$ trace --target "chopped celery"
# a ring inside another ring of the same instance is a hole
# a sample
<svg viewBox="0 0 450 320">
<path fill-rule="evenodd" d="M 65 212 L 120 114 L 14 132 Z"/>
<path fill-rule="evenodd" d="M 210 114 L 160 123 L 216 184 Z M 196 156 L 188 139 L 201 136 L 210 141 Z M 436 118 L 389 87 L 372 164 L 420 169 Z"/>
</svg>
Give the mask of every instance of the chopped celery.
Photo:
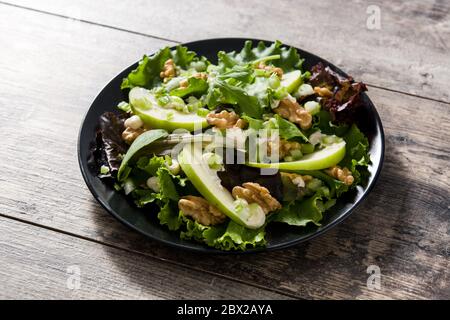
<svg viewBox="0 0 450 320">
<path fill-rule="evenodd" d="M 108 166 L 102 165 L 100 169 L 100 173 L 103 175 L 104 175 L 108 174 L 110 170 Z"/>
<path fill-rule="evenodd" d="M 314 178 L 306 184 L 306 188 L 311 190 L 312 191 L 317 191 L 322 185 L 322 184 L 321 180 L 317 179 L 318 178 Z"/>
<path fill-rule="evenodd" d="M 315 149 L 314 145 L 313 145 L 309 143 L 307 144 L 303 144 L 301 145 L 301 149 L 302 153 L 306 154 L 313 153 Z"/>
<path fill-rule="evenodd" d="M 279 78 L 276 74 L 272 74 L 269 79 L 269 86 L 273 89 L 277 89 L 280 85 L 281 82 Z"/>
<path fill-rule="evenodd" d="M 298 160 L 302 158 L 303 156 L 302 152 L 300 151 L 302 150 L 297 149 L 296 150 L 292 150 L 291 149 L 290 154 L 294 160 Z"/>
<path fill-rule="evenodd" d="M 321 108 L 320 104 L 318 102 L 314 101 L 309 101 L 304 104 L 304 106 L 305 110 L 312 115 L 314 115 L 320 112 Z"/>
</svg>

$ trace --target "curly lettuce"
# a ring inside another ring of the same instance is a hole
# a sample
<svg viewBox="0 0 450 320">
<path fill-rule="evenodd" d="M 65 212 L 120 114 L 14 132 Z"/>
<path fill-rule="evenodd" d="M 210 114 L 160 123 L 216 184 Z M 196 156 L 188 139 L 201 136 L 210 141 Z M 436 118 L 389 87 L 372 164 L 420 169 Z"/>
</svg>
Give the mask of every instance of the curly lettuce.
<svg viewBox="0 0 450 320">
<path fill-rule="evenodd" d="M 256 230 L 246 228 L 238 224 L 231 220 L 221 225 L 215 226 L 204 226 L 193 220 L 186 218 L 180 212 L 180 218 L 184 223 L 184 231 L 181 232 L 181 239 L 190 240 L 192 239 L 206 244 L 211 247 L 221 250 L 229 251 L 232 250 L 244 250 L 251 248 L 261 247 L 266 244 L 264 227 Z"/>
<path fill-rule="evenodd" d="M 300 58 L 300 56 L 295 48 L 283 46 L 280 41 L 276 41 L 268 47 L 264 42 L 260 42 L 254 47 L 252 41 L 246 41 L 243 49 L 239 52 L 232 52 L 226 53 L 222 51 L 218 53 L 219 62 L 219 66 L 229 68 L 233 67 L 236 65 L 244 65 L 250 63 L 257 63 L 261 61 L 265 61 L 268 58 L 276 57 L 277 58 L 269 61 L 275 66 L 282 68 L 284 72 L 301 69 L 304 60 Z"/>
<path fill-rule="evenodd" d="M 271 221 L 278 222 L 282 222 L 294 226 L 299 226 L 303 227 L 310 223 L 320 226 L 320 222 L 323 218 L 323 213 L 328 209 L 335 204 L 335 199 L 327 199 L 322 192 L 318 192 L 311 197 L 297 201 L 293 201 L 289 204 L 286 205 L 271 217 Z"/>
<path fill-rule="evenodd" d="M 356 124 L 353 124 L 343 137 L 346 143 L 346 154 L 343 160 L 338 164 L 341 166 L 350 169 L 355 179 L 354 184 L 359 184 L 362 178 L 365 178 L 368 174 L 367 168 L 370 162 L 369 149 L 369 143 L 367 138 L 359 129 Z"/>
<path fill-rule="evenodd" d="M 154 54 L 150 56 L 145 55 L 140 61 L 137 68 L 130 73 L 128 75 L 122 82 L 121 89 L 130 89 L 137 86 L 149 89 L 153 88 L 162 83 L 160 76 L 160 72 L 163 70 L 164 64 L 168 59 L 173 59 L 176 65 L 184 69 L 186 69 L 201 61 L 207 64 L 206 58 L 202 57 L 201 58 L 197 57 L 196 53 L 183 46 L 177 46 L 173 51 L 168 47 L 161 49 Z"/>
<path fill-rule="evenodd" d="M 251 95 L 244 89 L 225 81 L 218 79 L 212 82 L 206 98 L 206 102 L 209 108 L 213 109 L 222 104 L 230 104 L 235 106 L 236 110 L 239 114 L 245 115 L 256 118 L 261 118 L 263 113 L 263 107 L 255 96 Z"/>
</svg>

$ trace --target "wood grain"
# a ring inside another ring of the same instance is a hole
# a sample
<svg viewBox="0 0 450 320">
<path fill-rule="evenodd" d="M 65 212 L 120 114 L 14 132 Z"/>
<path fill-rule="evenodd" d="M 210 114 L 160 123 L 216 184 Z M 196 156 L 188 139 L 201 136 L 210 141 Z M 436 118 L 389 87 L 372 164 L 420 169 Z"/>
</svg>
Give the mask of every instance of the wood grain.
<svg viewBox="0 0 450 320">
<path fill-rule="evenodd" d="M 0 279 L 2 286 L 0 299 L 172 299 L 236 299 L 240 298 L 271 299 L 288 298 L 269 291 L 265 291 L 254 287 L 184 268 L 137 254 L 94 243 L 18 222 L 10 219 L 0 218 L 1 231 L 0 236 Z"/>
<path fill-rule="evenodd" d="M 291 0 L 287 1 L 237 0 L 220 1 L 194 0 L 185 1 L 169 0 L 138 1 L 126 0 L 111 5 L 110 1 L 70 0 L 56 1 L 8 0 L 15 4 L 44 11 L 182 42 L 212 37 L 253 37 L 267 39 L 279 39 L 286 43 L 297 46 L 328 59 L 363 81 L 381 87 L 450 102 L 450 92 L 447 87 L 450 80 L 450 2 L 443 0 L 386 1 L 334 0 L 321 1 Z M 366 26 L 373 4 L 381 10 L 380 29 L 371 29 Z"/>
<path fill-rule="evenodd" d="M 179 251 L 149 240 L 122 226 L 99 207 L 86 188 L 79 172 L 76 157 L 77 134 L 82 117 L 95 96 L 105 83 L 142 53 L 170 43 L 116 30 L 0 5 L 0 45 L 3 49 L 0 54 L 0 111 L 3 132 L 7 133 L 0 150 L 2 173 L 0 180 L 0 214 L 56 229 L 182 266 L 211 277 L 234 280 L 296 297 L 309 298 L 450 298 L 450 238 L 449 225 L 450 191 L 449 155 L 450 105 L 370 87 L 369 94 L 379 110 L 385 127 L 387 143 L 386 163 L 379 182 L 366 203 L 351 217 L 340 226 L 309 243 L 286 250 L 248 256 L 208 256 Z M 366 268 L 372 264 L 379 265 L 382 273 L 382 289 L 373 291 L 366 287 Z M 108 262 L 111 268 L 118 268 L 128 260 L 119 249 Z M 35 233 L 44 232 L 37 229 L 23 236 L 33 243 Z M 15 247 L 1 254 L 14 255 Z M 48 239 L 60 236 L 56 233 L 48 233 Z M 145 260 L 151 268 L 155 260 Z M 14 279 L 7 283 L 14 289 Z M 92 253 L 93 258 L 102 253 Z M 7 276 L 14 278 L 13 272 Z"/>
</svg>

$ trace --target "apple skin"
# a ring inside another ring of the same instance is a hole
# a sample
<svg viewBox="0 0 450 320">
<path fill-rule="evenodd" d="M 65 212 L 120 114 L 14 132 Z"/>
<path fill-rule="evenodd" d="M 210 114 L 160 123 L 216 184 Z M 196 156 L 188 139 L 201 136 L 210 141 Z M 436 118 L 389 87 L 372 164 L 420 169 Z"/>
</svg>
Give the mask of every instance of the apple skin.
<svg viewBox="0 0 450 320">
<path fill-rule="evenodd" d="M 185 113 L 172 109 L 166 109 L 158 105 L 155 98 L 147 89 L 136 87 L 131 90 L 129 94 L 129 100 L 133 114 L 138 115 L 144 123 L 147 126 L 153 129 L 164 129 L 171 132 L 178 129 L 184 129 L 191 132 L 205 128 L 209 126 L 205 117 L 201 117 L 195 113 Z M 168 114 L 171 113 L 172 115 L 168 120 Z"/>
<path fill-rule="evenodd" d="M 229 191 L 222 186 L 216 171 L 210 169 L 207 163 L 202 156 L 202 147 L 198 144 L 187 144 L 178 156 L 178 161 L 183 171 L 195 187 L 206 200 L 217 208 L 231 219 L 237 223 L 251 229 L 257 229 L 264 225 L 265 221 L 265 214 L 261 207 L 255 203 L 246 205 L 246 209 L 238 213 L 235 209 L 235 200 Z"/>
<path fill-rule="evenodd" d="M 295 70 L 288 73 L 284 74 L 283 74 L 280 85 L 284 88 L 285 86 L 288 93 L 292 93 L 294 91 L 300 86 L 302 82 L 301 73 L 299 70 Z"/>
<path fill-rule="evenodd" d="M 277 169 L 286 171 L 309 170 L 320 170 L 328 168 L 333 166 L 339 163 L 344 157 L 346 152 L 345 141 L 342 141 L 331 145 L 323 149 L 310 154 L 305 155 L 301 160 L 288 162 L 272 163 L 257 163 L 255 162 L 247 163 L 248 166 L 260 168 L 266 168 Z"/>
</svg>

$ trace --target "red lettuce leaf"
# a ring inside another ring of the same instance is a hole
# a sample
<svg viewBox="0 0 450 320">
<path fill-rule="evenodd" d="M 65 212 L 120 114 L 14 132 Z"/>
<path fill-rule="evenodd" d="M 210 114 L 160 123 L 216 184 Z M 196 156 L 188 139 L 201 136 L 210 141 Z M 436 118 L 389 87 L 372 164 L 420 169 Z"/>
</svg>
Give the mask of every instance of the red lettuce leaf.
<svg viewBox="0 0 450 320">
<path fill-rule="evenodd" d="M 99 173 L 101 166 L 107 166 L 109 169 L 109 174 L 100 176 L 104 178 L 115 177 L 121 164 L 123 155 L 127 152 L 128 146 L 122 139 L 122 133 L 124 129 L 124 122 L 126 118 L 126 114 L 118 114 L 111 112 L 106 112 L 99 117 L 99 125 L 96 132 L 96 142 L 92 149 L 90 163 L 94 170 Z"/>
<path fill-rule="evenodd" d="M 334 122 L 341 123 L 353 123 L 355 119 L 357 111 L 363 104 L 361 93 L 368 90 L 365 84 L 361 82 L 354 82 L 353 77 L 345 77 L 332 70 L 329 66 L 324 66 L 323 63 L 319 63 L 311 68 L 312 75 L 309 82 L 313 87 L 325 87 L 332 91 L 333 93 L 332 97 L 327 98 L 323 97 L 321 101 L 323 108 L 331 113 L 332 119 Z"/>
</svg>

